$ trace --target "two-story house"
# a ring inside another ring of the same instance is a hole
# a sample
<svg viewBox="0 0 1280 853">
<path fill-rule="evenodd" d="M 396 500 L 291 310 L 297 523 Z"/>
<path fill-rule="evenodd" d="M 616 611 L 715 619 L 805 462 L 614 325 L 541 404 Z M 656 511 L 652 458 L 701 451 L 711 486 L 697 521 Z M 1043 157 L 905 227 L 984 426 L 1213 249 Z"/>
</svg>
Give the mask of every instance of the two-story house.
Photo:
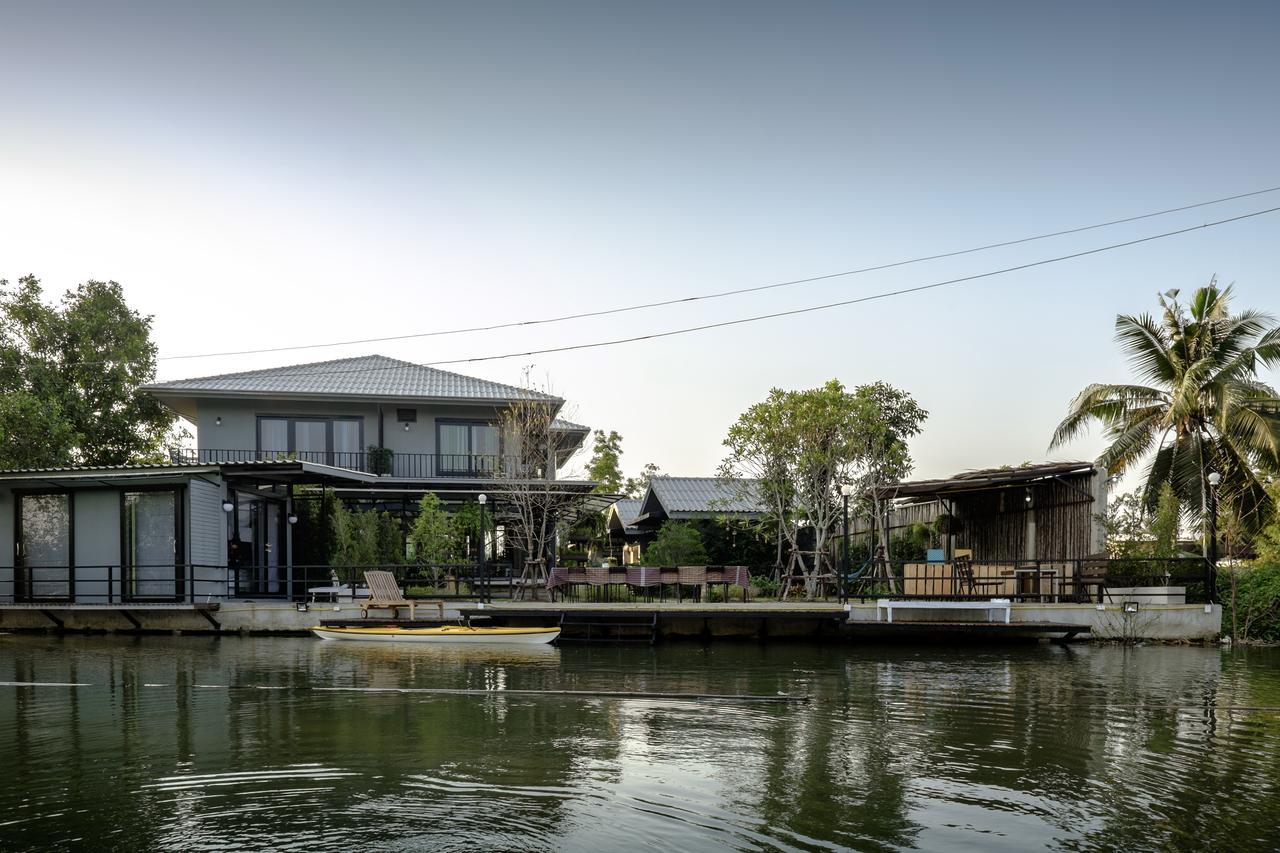
<svg viewBox="0 0 1280 853">
<path fill-rule="evenodd" d="M 501 428 L 502 413 L 518 402 L 541 402 L 556 415 L 565 401 L 546 394 L 376 355 L 151 384 L 146 390 L 195 427 L 196 447 L 173 449 L 164 464 L 0 472 L 0 553 L 14 556 L 0 567 L 0 601 L 63 601 L 180 600 L 235 592 L 231 569 L 250 569 L 256 595 L 292 590 L 294 500 L 323 487 L 339 496 L 410 509 L 430 491 L 453 503 L 501 490 L 500 479 L 518 476 L 549 479 L 583 443 L 589 428 L 556 418 L 542 464 L 531 464 L 528 451 Z M 557 480 L 557 489 L 590 492 L 592 482 Z"/>
</svg>

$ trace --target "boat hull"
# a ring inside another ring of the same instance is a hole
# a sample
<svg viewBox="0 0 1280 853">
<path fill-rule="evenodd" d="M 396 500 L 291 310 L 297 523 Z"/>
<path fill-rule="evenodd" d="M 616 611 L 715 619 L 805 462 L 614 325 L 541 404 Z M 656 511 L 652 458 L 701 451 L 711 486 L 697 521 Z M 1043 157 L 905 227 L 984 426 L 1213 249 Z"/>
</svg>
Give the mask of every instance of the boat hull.
<svg viewBox="0 0 1280 853">
<path fill-rule="evenodd" d="M 315 635 L 326 640 L 377 642 L 389 643 L 474 644 L 549 644 L 560 636 L 560 628 L 477 628 L 461 626 L 446 626 L 431 628 L 365 627 L 320 627 L 311 629 Z"/>
</svg>

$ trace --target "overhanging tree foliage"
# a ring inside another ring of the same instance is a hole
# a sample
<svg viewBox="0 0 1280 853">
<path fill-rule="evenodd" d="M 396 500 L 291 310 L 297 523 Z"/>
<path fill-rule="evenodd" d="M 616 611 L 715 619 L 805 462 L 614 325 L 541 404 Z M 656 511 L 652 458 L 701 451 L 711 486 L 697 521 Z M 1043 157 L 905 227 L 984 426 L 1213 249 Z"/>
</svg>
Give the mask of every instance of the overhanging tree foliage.
<svg viewBox="0 0 1280 853">
<path fill-rule="evenodd" d="M 90 280 L 67 292 L 58 306 L 45 304 L 39 280 L 25 275 L 13 286 L 0 279 L 0 468 L 35 467 L 65 465 L 116 465 L 156 457 L 174 421 L 173 415 L 139 387 L 155 378 L 156 348 L 150 338 L 151 318 L 142 316 L 127 306 L 120 284 Z"/>
<path fill-rule="evenodd" d="M 622 438 L 615 430 L 606 433 L 602 430 L 594 430 L 592 454 L 587 467 L 587 477 L 597 483 L 596 491 L 603 493 L 616 494 L 623 492 L 624 483 L 620 463 Z"/>
</svg>

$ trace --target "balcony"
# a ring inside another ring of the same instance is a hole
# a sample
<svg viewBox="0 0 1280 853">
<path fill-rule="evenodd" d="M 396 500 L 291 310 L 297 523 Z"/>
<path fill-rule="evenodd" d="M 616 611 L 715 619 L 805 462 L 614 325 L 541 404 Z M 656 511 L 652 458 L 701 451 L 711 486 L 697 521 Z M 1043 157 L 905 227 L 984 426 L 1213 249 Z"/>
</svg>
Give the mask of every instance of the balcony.
<svg viewBox="0 0 1280 853">
<path fill-rule="evenodd" d="M 302 451 L 281 452 L 245 450 L 170 448 L 169 455 L 171 462 L 183 464 L 212 464 L 263 461 L 303 461 L 384 476 L 415 479 L 450 478 L 490 478 L 517 471 L 530 478 L 543 478 L 545 466 L 537 466 L 515 456 L 420 453 L 382 452 Z"/>
</svg>

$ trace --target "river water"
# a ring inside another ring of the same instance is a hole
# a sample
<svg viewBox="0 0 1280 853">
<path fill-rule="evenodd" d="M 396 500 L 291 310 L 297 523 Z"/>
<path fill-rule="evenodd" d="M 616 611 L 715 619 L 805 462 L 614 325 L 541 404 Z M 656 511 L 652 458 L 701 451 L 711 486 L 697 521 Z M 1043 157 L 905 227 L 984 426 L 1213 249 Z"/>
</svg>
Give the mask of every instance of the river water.
<svg viewBox="0 0 1280 853">
<path fill-rule="evenodd" d="M 682 850 L 1131 850 L 1276 849 L 1280 842 L 1280 656 L 1276 651 L 1227 652 L 1198 647 L 668 644 L 657 647 L 409 648 L 291 638 L 55 637 L 0 635 L 0 849 L 177 849 Z M 591 690 L 807 696 L 808 702 L 733 702 L 720 700 L 398 692 L 402 689 Z"/>
</svg>

